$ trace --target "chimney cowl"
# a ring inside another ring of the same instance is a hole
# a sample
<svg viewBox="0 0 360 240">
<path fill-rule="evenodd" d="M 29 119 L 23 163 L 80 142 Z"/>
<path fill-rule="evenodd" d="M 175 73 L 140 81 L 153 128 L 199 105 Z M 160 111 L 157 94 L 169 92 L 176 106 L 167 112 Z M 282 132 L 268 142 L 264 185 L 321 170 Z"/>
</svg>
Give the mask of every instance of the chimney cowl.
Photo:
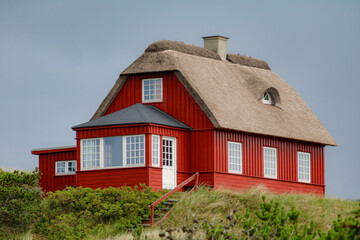
<svg viewBox="0 0 360 240">
<path fill-rule="evenodd" d="M 215 51 L 220 56 L 222 60 L 226 60 L 227 52 L 227 40 L 230 38 L 226 37 L 217 35 L 213 36 L 202 37 L 204 40 L 204 48 L 210 50 Z"/>
</svg>

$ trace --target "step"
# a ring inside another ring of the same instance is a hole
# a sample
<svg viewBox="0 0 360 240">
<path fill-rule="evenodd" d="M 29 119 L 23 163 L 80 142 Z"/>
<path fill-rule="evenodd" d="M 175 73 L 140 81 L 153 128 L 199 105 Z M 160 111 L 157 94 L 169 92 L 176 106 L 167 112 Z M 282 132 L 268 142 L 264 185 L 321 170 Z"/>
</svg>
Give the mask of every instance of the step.
<svg viewBox="0 0 360 240">
<path fill-rule="evenodd" d="M 173 208 L 159 208 L 160 211 L 169 211 Z"/>
<path fill-rule="evenodd" d="M 174 202 L 170 202 L 167 201 L 163 202 L 163 204 L 169 206 L 173 206 L 174 204 Z"/>
<path fill-rule="evenodd" d="M 143 223 L 147 223 L 151 221 L 151 219 L 149 218 L 145 218 L 147 219 L 143 219 L 142 222 Z M 155 219 L 153 219 L 155 223 L 157 221 L 161 219 L 159 218 L 154 218 Z"/>
<path fill-rule="evenodd" d="M 170 202 L 175 203 L 180 201 L 177 199 L 167 199 L 166 202 Z"/>
<path fill-rule="evenodd" d="M 141 226 L 145 228 L 146 228 L 150 227 L 150 224 L 138 224 L 136 225 Z"/>
</svg>

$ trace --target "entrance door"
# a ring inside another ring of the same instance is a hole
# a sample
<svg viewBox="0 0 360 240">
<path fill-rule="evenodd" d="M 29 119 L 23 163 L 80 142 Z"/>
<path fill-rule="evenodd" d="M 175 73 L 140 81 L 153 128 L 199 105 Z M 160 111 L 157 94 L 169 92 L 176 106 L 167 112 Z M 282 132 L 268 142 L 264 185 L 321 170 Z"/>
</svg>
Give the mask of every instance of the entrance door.
<svg viewBox="0 0 360 240">
<path fill-rule="evenodd" d="M 163 137 L 163 166 L 162 173 L 163 185 L 163 189 L 171 189 L 175 188 L 177 184 L 176 181 L 176 138 L 168 137 Z"/>
</svg>

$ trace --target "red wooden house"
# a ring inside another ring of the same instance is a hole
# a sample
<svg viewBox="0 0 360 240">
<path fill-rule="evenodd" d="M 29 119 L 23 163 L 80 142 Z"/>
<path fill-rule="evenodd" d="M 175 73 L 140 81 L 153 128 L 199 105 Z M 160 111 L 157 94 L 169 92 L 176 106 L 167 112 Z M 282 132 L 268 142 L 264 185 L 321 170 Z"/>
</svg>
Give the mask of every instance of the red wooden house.
<svg viewBox="0 0 360 240">
<path fill-rule="evenodd" d="M 79 186 L 96 188 L 101 187 L 145 184 L 155 189 L 171 189 L 197 171 L 200 175 L 200 182 L 214 187 L 225 186 L 233 188 L 247 188 L 260 184 L 275 192 L 299 192 L 323 195 L 325 191 L 324 178 L 324 146 L 329 145 L 335 146 L 336 142 L 294 89 L 271 70 L 266 62 L 245 56 L 225 53 L 227 38 L 219 36 L 204 37 L 204 48 L 168 41 L 159 41 L 150 45 L 140 57 L 121 73 L 115 84 L 90 121 L 73 127 L 76 132 L 76 146 L 33 150 L 32 153 L 39 155 L 39 169 L 43 174 L 41 185 L 45 191 L 52 191 L 70 186 Z"/>
</svg>

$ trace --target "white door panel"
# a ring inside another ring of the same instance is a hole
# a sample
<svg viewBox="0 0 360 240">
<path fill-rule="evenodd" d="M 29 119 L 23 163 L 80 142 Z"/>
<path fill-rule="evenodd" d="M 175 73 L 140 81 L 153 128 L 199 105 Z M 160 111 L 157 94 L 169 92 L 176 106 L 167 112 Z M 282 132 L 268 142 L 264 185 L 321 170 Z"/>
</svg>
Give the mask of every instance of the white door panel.
<svg viewBox="0 0 360 240">
<path fill-rule="evenodd" d="M 172 189 L 176 187 L 176 154 L 176 138 L 168 137 L 163 137 L 163 167 L 162 171 L 163 183 L 163 189 Z"/>
</svg>

